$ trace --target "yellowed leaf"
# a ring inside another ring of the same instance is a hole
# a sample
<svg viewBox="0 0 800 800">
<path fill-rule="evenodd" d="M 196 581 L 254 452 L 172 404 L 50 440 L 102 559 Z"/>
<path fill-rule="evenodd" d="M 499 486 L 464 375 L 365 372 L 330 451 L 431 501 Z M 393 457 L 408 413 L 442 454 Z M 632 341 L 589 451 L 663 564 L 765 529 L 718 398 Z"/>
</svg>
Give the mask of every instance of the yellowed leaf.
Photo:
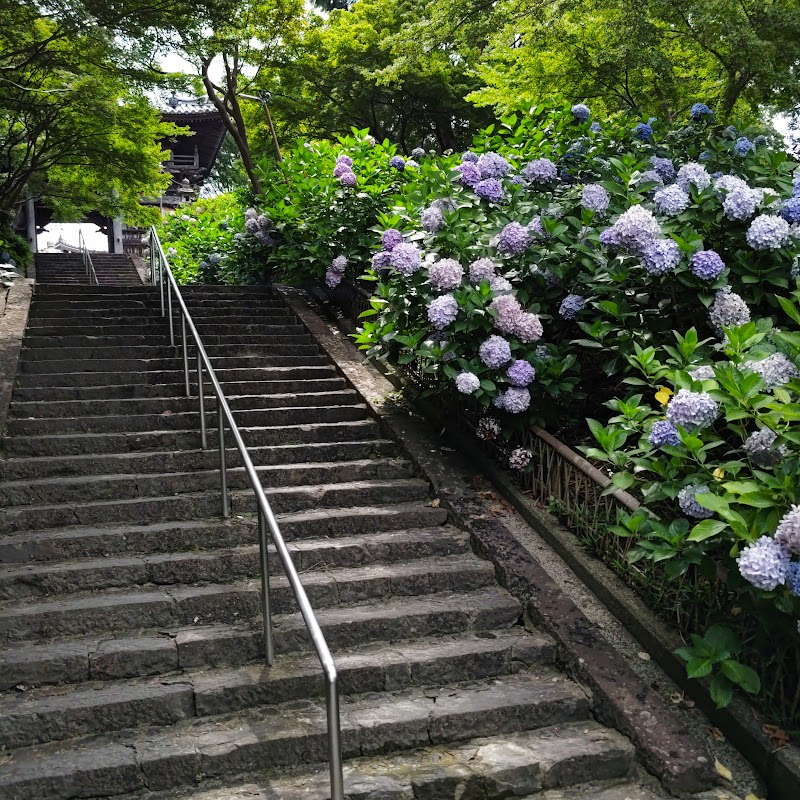
<svg viewBox="0 0 800 800">
<path fill-rule="evenodd" d="M 717 468 L 712 473 L 715 478 L 720 479 L 724 478 L 726 473 L 721 468 Z"/>
<path fill-rule="evenodd" d="M 717 759 L 715 757 L 715 768 L 717 773 L 725 780 L 732 781 L 733 776 L 729 768 L 728 768 Z"/>
<path fill-rule="evenodd" d="M 716 727 L 711 727 L 711 733 L 714 738 L 719 741 L 725 741 L 725 737 L 721 730 Z"/>
<path fill-rule="evenodd" d="M 761 798 L 756 795 L 752 793 L 749 793 L 745 798 L 745 800 L 764 800 L 764 798 Z"/>
<path fill-rule="evenodd" d="M 673 391 L 667 387 L 663 386 L 658 386 L 659 391 L 655 395 L 655 399 L 662 405 L 667 405 L 671 396 L 673 395 Z"/>
</svg>

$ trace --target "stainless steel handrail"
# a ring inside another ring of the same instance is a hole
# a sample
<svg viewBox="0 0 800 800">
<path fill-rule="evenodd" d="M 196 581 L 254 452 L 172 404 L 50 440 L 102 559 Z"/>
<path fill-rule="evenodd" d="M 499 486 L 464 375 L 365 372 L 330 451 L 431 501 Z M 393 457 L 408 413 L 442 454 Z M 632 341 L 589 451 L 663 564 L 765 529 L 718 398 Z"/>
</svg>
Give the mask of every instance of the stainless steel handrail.
<svg viewBox="0 0 800 800">
<path fill-rule="evenodd" d="M 191 397 L 187 328 L 197 349 L 197 375 L 202 449 L 208 449 L 205 414 L 203 370 L 207 373 L 217 402 L 217 419 L 222 507 L 223 518 L 230 515 L 227 479 L 224 427 L 226 423 L 237 447 L 251 488 L 254 493 L 258 508 L 258 516 L 265 652 L 266 664 L 273 665 L 274 650 L 270 598 L 267 531 L 269 531 L 311 638 L 321 665 L 326 685 L 326 694 L 331 800 L 344 800 L 337 670 L 325 639 L 295 567 L 242 436 L 165 255 L 155 228 L 151 227 L 149 233 L 151 280 L 159 285 L 162 316 L 169 315 L 170 344 L 175 345 L 175 327 L 173 323 L 172 300 L 174 294 L 180 316 L 185 389 L 187 397 Z"/>
<path fill-rule="evenodd" d="M 96 273 L 92 262 L 90 253 L 85 241 L 82 230 L 79 229 L 79 245 L 83 260 L 83 265 L 88 279 L 89 285 L 99 285 Z"/>
</svg>

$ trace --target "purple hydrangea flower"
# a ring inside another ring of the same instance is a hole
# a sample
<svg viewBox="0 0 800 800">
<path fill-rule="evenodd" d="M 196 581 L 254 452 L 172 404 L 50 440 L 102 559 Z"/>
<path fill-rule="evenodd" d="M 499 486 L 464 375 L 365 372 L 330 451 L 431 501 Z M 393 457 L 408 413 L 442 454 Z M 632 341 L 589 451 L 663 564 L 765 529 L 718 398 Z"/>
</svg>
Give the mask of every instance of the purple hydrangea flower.
<svg viewBox="0 0 800 800">
<path fill-rule="evenodd" d="M 493 404 L 509 413 L 521 413 L 529 408 L 531 400 L 530 391 L 526 388 L 521 388 L 513 387 L 502 392 L 494 399 Z"/>
<path fill-rule="evenodd" d="M 776 530 L 775 539 L 780 546 L 792 553 L 796 555 L 800 555 L 800 505 L 792 505 L 790 509 L 781 519 Z"/>
<path fill-rule="evenodd" d="M 250 217 L 245 219 L 245 229 L 249 232 L 254 234 L 260 230 L 260 225 L 259 227 L 258 220 L 254 217 Z"/>
<path fill-rule="evenodd" d="M 399 231 L 393 228 L 383 231 L 381 238 L 381 242 L 384 250 L 390 252 L 399 244 L 403 243 L 403 236 Z"/>
<path fill-rule="evenodd" d="M 493 300 L 489 307 L 492 310 L 496 312 L 496 316 L 494 326 L 503 333 L 511 334 L 515 332 L 520 316 L 524 311 L 516 298 L 511 295 L 501 295 Z"/>
<path fill-rule="evenodd" d="M 608 193 L 602 185 L 598 184 L 590 184 L 583 187 L 581 198 L 581 203 L 584 208 L 598 214 L 604 213 L 608 208 L 610 201 Z"/>
<path fill-rule="evenodd" d="M 689 162 L 679 168 L 677 175 L 677 183 L 686 193 L 690 193 L 692 185 L 699 191 L 706 189 L 711 184 L 711 177 L 706 169 L 702 164 L 695 162 Z"/>
<path fill-rule="evenodd" d="M 545 157 L 531 161 L 527 164 L 522 171 L 523 176 L 529 181 L 537 183 L 547 183 L 556 180 L 558 172 L 556 165 L 550 160 Z"/>
<path fill-rule="evenodd" d="M 788 551 L 770 536 L 764 535 L 754 542 L 745 547 L 736 560 L 741 576 L 761 591 L 772 591 L 779 585 L 784 584 L 787 576 L 790 560 Z"/>
<path fill-rule="evenodd" d="M 496 369 L 502 366 L 511 360 L 511 351 L 509 342 L 502 337 L 496 335 L 492 335 L 481 344 L 479 348 L 479 355 L 483 363 L 489 368 Z"/>
<path fill-rule="evenodd" d="M 528 224 L 528 228 L 533 234 L 542 238 L 549 238 L 549 235 L 542 224 L 542 219 L 540 215 L 536 215 Z"/>
<path fill-rule="evenodd" d="M 520 255 L 525 252 L 531 243 L 531 237 L 526 227 L 523 226 L 517 222 L 510 222 L 501 231 L 498 238 L 497 247 L 500 252 L 511 255 Z"/>
<path fill-rule="evenodd" d="M 777 249 L 783 246 L 788 242 L 790 230 L 788 222 L 781 217 L 763 214 L 755 218 L 748 229 L 746 236 L 749 245 L 756 250 Z"/>
<path fill-rule="evenodd" d="M 472 188 L 476 186 L 480 181 L 480 173 L 476 165 L 470 161 L 465 161 L 455 169 L 459 172 L 459 182 L 464 186 Z"/>
<path fill-rule="evenodd" d="M 352 172 L 344 172 L 339 178 L 341 186 L 352 187 L 357 186 L 357 176 Z"/>
<path fill-rule="evenodd" d="M 498 295 L 510 292 L 512 288 L 511 284 L 508 280 L 501 276 L 497 276 L 490 280 L 490 287 L 495 294 Z"/>
<path fill-rule="evenodd" d="M 709 310 L 709 321 L 719 336 L 723 336 L 723 327 L 739 327 L 750 320 L 750 311 L 743 299 L 727 286 L 721 288 L 716 294 L 715 298 Z"/>
<path fill-rule="evenodd" d="M 687 516 L 699 519 L 707 519 L 713 516 L 713 512 L 700 505 L 696 499 L 697 494 L 706 493 L 710 491 L 707 485 L 691 485 L 683 488 L 678 495 L 678 503 L 683 513 Z"/>
<path fill-rule="evenodd" d="M 516 448 L 511 453 L 509 457 L 509 469 L 519 470 L 524 469 L 530 462 L 532 458 L 532 454 L 531 451 L 523 448 Z"/>
<path fill-rule="evenodd" d="M 445 221 L 443 213 L 440 207 L 436 206 L 432 206 L 425 209 L 421 212 L 420 218 L 423 229 L 428 232 L 432 233 L 445 228 Z"/>
<path fill-rule="evenodd" d="M 456 377 L 455 381 L 457 389 L 460 393 L 468 395 L 473 394 L 480 386 L 480 380 L 476 374 L 468 372 L 462 372 Z"/>
<path fill-rule="evenodd" d="M 568 294 L 562 301 L 559 308 L 559 314 L 563 319 L 572 320 L 582 311 L 586 304 L 586 298 L 575 294 Z"/>
<path fill-rule="evenodd" d="M 702 250 L 693 254 L 690 260 L 691 271 L 699 278 L 709 281 L 714 280 L 720 276 L 725 269 L 725 264 L 721 257 L 713 250 Z"/>
<path fill-rule="evenodd" d="M 398 155 L 394 155 L 389 161 L 389 165 L 395 169 L 399 171 L 404 171 L 406 164 L 405 159 Z"/>
<path fill-rule="evenodd" d="M 259 216 L 257 210 L 251 207 L 245 210 L 244 215 L 245 219 L 255 219 Z"/>
<path fill-rule="evenodd" d="M 658 420 L 652 427 L 648 439 L 649 444 L 654 447 L 661 447 L 665 445 L 669 445 L 676 446 L 680 444 L 680 441 L 677 430 L 673 424 L 667 420 Z"/>
<path fill-rule="evenodd" d="M 681 389 L 674 395 L 667 408 L 666 418 L 675 426 L 679 426 L 689 431 L 706 428 L 714 423 L 718 415 L 718 408 L 716 403 L 710 395 L 704 392 L 692 392 L 686 389 Z"/>
<path fill-rule="evenodd" d="M 800 196 L 793 196 L 785 201 L 781 206 L 780 215 L 786 221 L 791 224 L 800 223 Z"/>
<path fill-rule="evenodd" d="M 428 320 L 436 330 L 441 330 L 447 327 L 456 319 L 458 312 L 458 303 L 450 293 L 436 298 L 427 305 L 427 314 Z"/>
<path fill-rule="evenodd" d="M 336 271 L 329 267 L 325 275 L 325 282 L 330 288 L 334 288 L 340 284 L 342 280 L 342 273 Z"/>
<path fill-rule="evenodd" d="M 483 154 L 478 158 L 477 163 L 481 178 L 484 180 L 490 178 L 500 178 L 505 176 L 510 171 L 511 167 L 507 160 L 498 154 L 493 152 L 488 152 Z"/>
<path fill-rule="evenodd" d="M 411 154 L 412 158 L 420 160 L 426 156 L 426 152 L 422 147 L 417 147 L 412 150 Z"/>
<path fill-rule="evenodd" d="M 520 341 L 526 344 L 532 343 L 539 340 L 543 334 L 543 328 L 539 316 L 530 312 L 523 312 L 518 318 L 514 333 Z"/>
<path fill-rule="evenodd" d="M 572 106 L 571 112 L 575 120 L 580 123 L 585 123 L 590 119 L 591 112 L 588 106 L 582 103 L 579 103 Z"/>
<path fill-rule="evenodd" d="M 462 162 L 467 163 L 477 163 L 478 159 L 478 155 L 471 151 L 465 151 L 461 157 Z"/>
<path fill-rule="evenodd" d="M 777 436 L 770 428 L 764 428 L 756 431 L 747 437 L 743 444 L 743 448 L 752 462 L 758 467 L 771 467 L 781 462 L 786 454 L 786 449 L 782 446 L 772 448 Z"/>
<path fill-rule="evenodd" d="M 341 274 L 345 273 L 348 263 L 347 259 L 344 255 L 340 255 L 335 257 L 331 263 L 330 269 Z"/>
<path fill-rule="evenodd" d="M 739 137 L 734 146 L 734 153 L 738 156 L 743 157 L 747 156 L 750 152 L 755 150 L 755 148 L 751 141 L 745 137 Z"/>
<path fill-rule="evenodd" d="M 648 273 L 656 276 L 665 274 L 672 270 L 680 263 L 681 255 L 680 248 L 673 239 L 657 239 L 648 244 L 642 252 L 642 265 Z"/>
<path fill-rule="evenodd" d="M 651 159 L 651 163 L 654 169 L 662 179 L 664 183 L 669 183 L 675 178 L 676 172 L 673 162 L 668 158 L 653 156 Z"/>
<path fill-rule="evenodd" d="M 506 373 L 512 386 L 519 387 L 526 387 L 534 380 L 536 372 L 534 367 L 527 360 L 517 359 L 511 364 Z"/>
<path fill-rule="evenodd" d="M 691 107 L 689 115 L 692 121 L 700 121 L 707 116 L 712 116 L 714 112 L 709 106 L 704 103 L 697 102 Z"/>
<path fill-rule="evenodd" d="M 479 182 L 474 188 L 475 193 L 481 198 L 496 203 L 501 202 L 504 198 L 504 194 L 503 187 L 497 179 L 493 178 L 488 178 Z"/>
<path fill-rule="evenodd" d="M 727 192 L 723 201 L 723 209 L 727 218 L 734 221 L 743 221 L 752 217 L 763 198 L 763 191 L 756 189 L 751 189 L 746 185 L 734 188 Z"/>
<path fill-rule="evenodd" d="M 600 233 L 599 240 L 600 244 L 606 247 L 613 248 L 619 247 L 621 243 L 615 227 L 611 226 Z"/>
<path fill-rule="evenodd" d="M 458 261 L 454 259 L 442 259 L 431 266 L 428 271 L 429 279 L 430 283 L 439 291 L 445 291 L 454 289 L 460 285 L 463 277 L 464 271 Z"/>
<path fill-rule="evenodd" d="M 664 181 L 657 171 L 653 169 L 641 172 L 636 179 L 632 181 L 632 185 L 637 187 L 641 184 L 646 183 L 653 183 L 657 185 L 646 191 L 649 194 L 653 193 L 664 186 Z"/>
<path fill-rule="evenodd" d="M 654 199 L 655 206 L 659 212 L 668 216 L 676 216 L 685 211 L 691 201 L 690 196 L 677 184 L 673 184 L 655 192 Z"/>
<path fill-rule="evenodd" d="M 344 164 L 348 167 L 352 168 L 353 164 L 352 158 L 345 154 L 341 154 L 337 157 L 336 162 L 338 164 Z"/>
<path fill-rule="evenodd" d="M 746 361 L 746 366 L 761 376 L 767 388 L 773 388 L 785 385 L 792 379 L 800 377 L 800 371 L 793 362 L 782 353 L 776 352 L 759 361 Z"/>
<path fill-rule="evenodd" d="M 709 365 L 701 365 L 692 370 L 688 373 L 692 379 L 696 381 L 711 380 L 715 379 L 715 375 L 713 367 Z"/>
<path fill-rule="evenodd" d="M 393 267 L 402 275 L 409 276 L 421 267 L 421 253 L 416 245 L 408 243 L 402 243 L 395 246 L 391 252 L 391 262 Z"/>
<path fill-rule="evenodd" d="M 334 177 L 339 178 L 343 175 L 353 171 L 351 165 L 347 164 L 347 163 L 343 161 L 341 162 L 337 162 L 332 173 Z"/>
<path fill-rule="evenodd" d="M 471 263 L 469 269 L 469 278 L 471 283 L 479 284 L 483 281 L 490 281 L 496 277 L 496 267 L 490 258 L 482 258 Z"/>
<path fill-rule="evenodd" d="M 623 213 L 613 225 L 614 233 L 614 238 L 618 246 L 623 246 L 635 253 L 642 253 L 647 245 L 660 236 L 661 230 L 658 221 L 652 212 L 640 205 L 634 205 Z M 605 243 L 602 234 L 600 243 Z"/>
<path fill-rule="evenodd" d="M 374 254 L 372 258 L 372 268 L 377 271 L 387 269 L 391 266 L 391 253 L 387 251 L 381 251 Z"/>
<path fill-rule="evenodd" d="M 510 183 L 514 185 L 520 185 L 518 186 L 528 187 L 529 185 L 528 181 L 524 177 L 520 175 L 515 175 L 510 179 Z"/>
</svg>

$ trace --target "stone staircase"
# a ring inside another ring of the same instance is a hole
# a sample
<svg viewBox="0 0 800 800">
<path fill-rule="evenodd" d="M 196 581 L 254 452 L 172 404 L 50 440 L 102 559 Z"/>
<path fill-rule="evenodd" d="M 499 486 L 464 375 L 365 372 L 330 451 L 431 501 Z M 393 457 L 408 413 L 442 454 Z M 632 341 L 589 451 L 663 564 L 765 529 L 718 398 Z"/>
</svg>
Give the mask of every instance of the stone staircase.
<svg viewBox="0 0 800 800">
<path fill-rule="evenodd" d="M 263 666 L 256 522 L 237 453 L 229 449 L 232 517 L 221 519 L 213 399 L 207 398 L 210 450 L 200 450 L 196 399 L 183 398 L 180 350 L 170 347 L 155 288 L 36 287 L 0 465 L 0 799 L 116 797 L 273 800 L 329 797 L 322 676 L 306 628 L 272 552 L 276 664 Z M 590 697 L 558 670 L 554 643 L 543 633 L 521 627 L 521 605 L 495 582 L 493 566 L 472 553 L 466 534 L 452 526 L 393 443 L 384 439 L 363 402 L 326 359 L 280 297 L 256 288 L 185 288 L 185 297 L 245 437 L 339 670 L 347 796 L 375 800 L 524 797 L 653 800 L 661 796 L 637 784 L 635 754 L 628 740 L 592 719 Z"/>
<path fill-rule="evenodd" d="M 82 255 L 78 253 L 43 253 L 36 255 L 36 275 L 37 284 L 79 285 L 88 286 L 88 281 L 84 267 Z M 142 286 L 142 281 L 129 255 L 102 253 L 91 253 L 92 262 L 100 286 Z"/>
</svg>

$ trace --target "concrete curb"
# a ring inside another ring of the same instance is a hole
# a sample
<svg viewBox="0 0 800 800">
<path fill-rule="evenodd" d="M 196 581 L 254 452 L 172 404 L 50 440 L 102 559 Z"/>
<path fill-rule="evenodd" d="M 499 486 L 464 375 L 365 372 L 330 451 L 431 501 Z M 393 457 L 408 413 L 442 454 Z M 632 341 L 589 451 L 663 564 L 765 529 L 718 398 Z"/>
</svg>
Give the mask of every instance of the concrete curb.
<svg viewBox="0 0 800 800">
<path fill-rule="evenodd" d="M 0 432 L 4 431 L 13 388 L 16 378 L 18 362 L 34 288 L 34 279 L 28 278 L 15 281 L 10 288 L 6 297 L 5 307 L 0 312 Z"/>
<path fill-rule="evenodd" d="M 320 317 L 299 291 L 282 289 L 289 304 L 347 380 L 360 393 L 387 434 L 401 445 L 420 473 L 429 480 L 440 503 L 451 513 L 457 524 L 469 532 L 475 550 L 494 564 L 500 583 L 522 602 L 529 616 L 558 641 L 563 662 L 570 672 L 593 692 L 596 716 L 630 738 L 644 763 L 673 792 L 698 792 L 713 786 L 716 780 L 709 755 L 689 730 L 683 726 L 662 699 L 633 672 L 625 660 L 553 580 L 532 553 L 525 549 L 499 520 L 487 516 L 479 499 L 460 477 L 465 465 L 441 447 L 426 421 L 392 399 L 396 387 L 363 358 L 343 332 Z"/>
</svg>

